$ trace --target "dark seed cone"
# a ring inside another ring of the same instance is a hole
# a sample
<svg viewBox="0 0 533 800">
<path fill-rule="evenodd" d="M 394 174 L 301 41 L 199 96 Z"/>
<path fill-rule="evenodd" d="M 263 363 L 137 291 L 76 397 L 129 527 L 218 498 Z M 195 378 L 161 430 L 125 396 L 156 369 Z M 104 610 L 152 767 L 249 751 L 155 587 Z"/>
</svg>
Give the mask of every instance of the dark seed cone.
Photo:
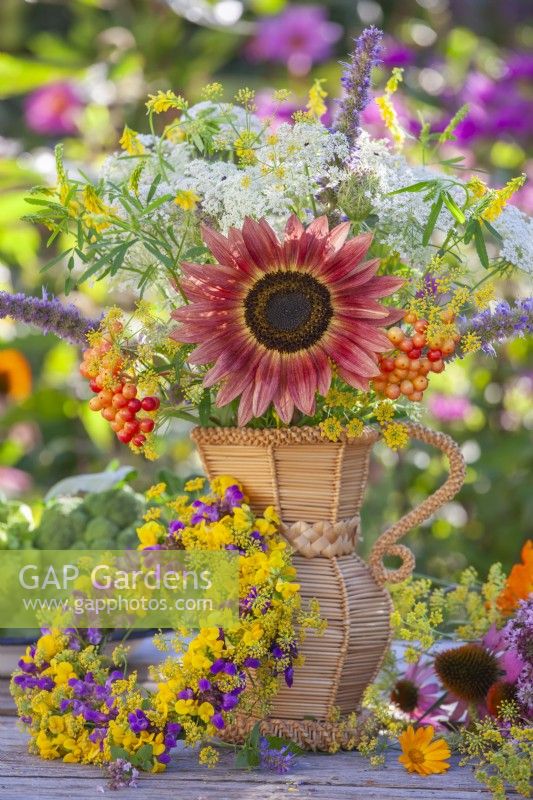
<svg viewBox="0 0 533 800">
<path fill-rule="evenodd" d="M 501 680 L 494 683 L 490 688 L 487 694 L 486 702 L 489 712 L 492 716 L 499 717 L 500 715 L 500 706 L 502 702 L 505 703 L 516 702 L 516 696 L 515 687 L 512 683 Z"/>
<path fill-rule="evenodd" d="M 434 667 L 445 688 L 462 700 L 472 703 L 483 702 L 491 686 L 498 680 L 499 672 L 497 659 L 483 647 L 475 644 L 468 644 L 457 648 L 443 651 L 435 658 Z"/>
<path fill-rule="evenodd" d="M 412 681 L 406 680 L 398 680 L 395 685 L 391 693 L 391 699 L 403 712 L 408 713 L 412 712 L 416 707 L 418 700 L 419 692 L 417 687 Z"/>
</svg>

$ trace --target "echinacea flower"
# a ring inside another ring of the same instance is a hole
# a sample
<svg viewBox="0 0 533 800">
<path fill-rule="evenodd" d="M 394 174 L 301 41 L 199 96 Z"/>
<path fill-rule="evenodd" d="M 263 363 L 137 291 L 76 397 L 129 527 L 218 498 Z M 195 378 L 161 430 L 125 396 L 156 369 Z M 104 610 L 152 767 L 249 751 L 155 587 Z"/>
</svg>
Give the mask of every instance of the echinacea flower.
<svg viewBox="0 0 533 800">
<path fill-rule="evenodd" d="M 485 699 L 489 688 L 499 679 L 500 669 L 496 655 L 484 647 L 478 644 L 466 644 L 456 648 L 451 648 L 438 653 L 435 659 L 435 670 L 446 689 L 459 699 L 472 704 L 482 703 Z"/>
<path fill-rule="evenodd" d="M 0 351 L 0 398 L 5 395 L 9 400 L 18 401 L 26 399 L 31 394 L 32 380 L 31 368 L 26 358 L 19 350 L 9 348 Z"/>
<path fill-rule="evenodd" d="M 415 729 L 411 725 L 398 737 L 402 750 L 402 754 L 398 759 L 409 772 L 415 772 L 421 775 L 439 774 L 447 770 L 450 765 L 446 760 L 451 754 L 448 744 L 442 739 L 433 740 L 434 734 L 434 728 L 430 725 Z"/>
<path fill-rule="evenodd" d="M 370 379 L 378 374 L 377 354 L 391 348 L 382 328 L 399 319 L 403 313 L 383 306 L 376 301 L 400 288 L 403 280 L 389 276 L 375 277 L 380 260 L 362 261 L 371 243 L 371 235 L 365 234 L 346 241 L 351 223 L 343 223 L 330 231 L 326 216 L 315 219 L 306 230 L 294 214 L 286 225 L 284 240 L 280 241 L 266 220 L 255 221 L 246 217 L 242 230 L 230 229 L 227 237 L 205 226 L 202 237 L 219 263 L 213 264 L 184 263 L 181 288 L 191 303 L 171 313 L 182 324 L 171 334 L 177 341 L 199 345 L 188 358 L 193 365 L 214 364 L 203 379 L 206 387 L 222 383 L 215 402 L 222 407 L 240 396 L 238 422 L 241 426 L 264 413 L 272 402 L 282 422 L 289 424 L 295 408 L 308 415 L 314 414 L 316 392 L 326 396 L 331 383 L 333 363 L 339 376 L 352 386 L 366 391 Z"/>
<path fill-rule="evenodd" d="M 428 711 L 436 706 L 440 691 L 440 687 L 431 664 L 420 661 L 409 666 L 405 673 L 395 684 L 391 693 L 391 700 L 405 713 L 413 719 L 425 716 Z"/>
</svg>

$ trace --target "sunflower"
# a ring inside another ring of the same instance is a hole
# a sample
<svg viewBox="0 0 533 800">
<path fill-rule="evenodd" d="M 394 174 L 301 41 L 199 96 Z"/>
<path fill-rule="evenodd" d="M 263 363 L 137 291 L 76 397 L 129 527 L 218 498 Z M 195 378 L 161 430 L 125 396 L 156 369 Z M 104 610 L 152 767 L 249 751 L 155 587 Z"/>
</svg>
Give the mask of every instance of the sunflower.
<svg viewBox="0 0 533 800">
<path fill-rule="evenodd" d="M 314 414 L 316 392 L 324 396 L 330 388 L 333 364 L 341 378 L 353 387 L 366 390 L 370 379 L 378 374 L 377 354 L 391 348 L 382 328 L 402 317 L 402 312 L 381 306 L 377 300 L 396 291 L 404 281 L 390 276 L 375 277 L 380 260 L 362 261 L 372 241 L 369 233 L 346 241 L 351 223 L 343 223 L 330 231 L 326 217 L 316 218 L 306 230 L 294 214 L 288 221 L 282 242 L 264 219 L 258 222 L 246 217 L 242 230 L 230 229 L 227 237 L 207 227 L 203 226 L 203 238 L 218 264 L 184 263 L 181 288 L 191 304 L 173 311 L 173 317 L 181 323 L 171 335 L 180 342 L 198 344 L 188 360 L 195 365 L 212 364 L 203 381 L 206 388 L 221 383 L 216 402 L 221 407 L 240 396 L 238 422 L 241 426 L 264 413 L 272 402 L 282 422 L 289 424 L 296 408 L 308 415 Z"/>
<path fill-rule="evenodd" d="M 22 401 L 30 395 L 32 386 L 32 377 L 31 368 L 25 356 L 19 350 L 8 348 L 0 351 L 0 396 L 7 396 L 8 399 L 16 401 Z"/>
<path fill-rule="evenodd" d="M 431 725 L 415 730 L 411 725 L 398 737 L 402 750 L 402 754 L 398 759 L 409 772 L 415 772 L 421 775 L 428 775 L 441 773 L 448 769 L 450 765 L 445 760 L 451 756 L 450 750 L 446 742 L 442 739 L 433 740 L 434 729 Z"/>
</svg>

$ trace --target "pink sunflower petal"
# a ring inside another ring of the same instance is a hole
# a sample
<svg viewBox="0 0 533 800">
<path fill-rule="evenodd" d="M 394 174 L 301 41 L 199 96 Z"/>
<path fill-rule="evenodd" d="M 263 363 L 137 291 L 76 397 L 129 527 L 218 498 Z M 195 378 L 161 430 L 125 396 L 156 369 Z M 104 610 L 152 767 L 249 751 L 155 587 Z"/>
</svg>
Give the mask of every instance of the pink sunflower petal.
<svg viewBox="0 0 533 800">
<path fill-rule="evenodd" d="M 296 406 L 305 414 L 310 415 L 314 412 L 315 404 L 315 396 L 317 389 L 317 377 L 314 365 L 309 353 L 299 353 L 291 355 L 287 368 L 287 378 L 290 394 Z"/>
<path fill-rule="evenodd" d="M 279 383 L 281 358 L 279 353 L 274 353 L 270 352 L 263 355 L 259 362 L 255 372 L 254 381 L 254 389 L 252 403 L 252 409 L 255 417 L 259 417 L 265 412 L 272 401 L 276 392 Z"/>
</svg>

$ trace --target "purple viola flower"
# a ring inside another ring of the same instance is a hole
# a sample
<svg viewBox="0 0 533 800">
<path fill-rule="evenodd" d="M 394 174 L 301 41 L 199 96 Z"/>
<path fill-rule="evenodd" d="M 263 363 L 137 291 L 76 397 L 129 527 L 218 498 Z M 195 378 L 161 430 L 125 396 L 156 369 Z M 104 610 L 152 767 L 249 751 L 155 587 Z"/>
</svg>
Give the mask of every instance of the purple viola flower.
<svg viewBox="0 0 533 800">
<path fill-rule="evenodd" d="M 292 666 L 291 667 L 287 667 L 284 671 L 284 676 L 286 684 L 289 688 L 292 687 L 294 679 L 294 670 Z"/>
<path fill-rule="evenodd" d="M 280 774 L 284 774 L 290 771 L 295 762 L 295 754 L 290 751 L 287 745 L 282 747 L 277 747 L 271 746 L 268 740 L 262 736 L 260 743 L 260 766 L 264 769 Z"/>
<path fill-rule="evenodd" d="M 240 488 L 236 485 L 228 487 L 225 493 L 224 498 L 224 502 L 231 510 L 243 504 L 244 496 Z"/>
<path fill-rule="evenodd" d="M 101 642 L 102 638 L 102 634 L 100 630 L 96 628 L 87 629 L 86 637 L 88 642 L 93 645 L 97 645 Z"/>
<path fill-rule="evenodd" d="M 194 692 L 191 688 L 187 688 L 182 690 L 178 693 L 178 698 L 181 699 L 185 700 L 189 700 L 194 698 Z"/>
<path fill-rule="evenodd" d="M 179 520 L 173 520 L 169 523 L 168 530 L 169 534 L 174 534 L 185 528 L 185 527 L 184 523 Z"/>
<path fill-rule="evenodd" d="M 346 135 L 351 145 L 355 144 L 360 132 L 361 115 L 369 102 L 372 69 L 378 62 L 381 47 L 382 31 L 372 26 L 363 31 L 355 42 L 355 47 L 350 58 L 350 62 L 343 65 L 345 70 L 341 80 L 345 91 L 340 107 L 336 122 L 336 128 Z"/>
<path fill-rule="evenodd" d="M 235 676 L 237 673 L 237 669 L 236 665 L 232 662 L 227 661 L 225 664 L 223 669 L 224 673 L 230 676 Z"/>
<path fill-rule="evenodd" d="M 225 671 L 226 661 L 221 658 L 217 658 L 213 663 L 210 668 L 211 673 L 215 675 Z"/>
<path fill-rule="evenodd" d="M 26 125 L 37 134 L 48 136 L 56 136 L 71 135 L 77 133 L 78 129 L 77 121 L 83 104 L 75 84 L 61 81 L 49 84 L 36 90 L 27 96 L 24 105 L 24 110 Z"/>
<path fill-rule="evenodd" d="M 213 714 L 210 719 L 211 723 L 219 730 L 220 730 L 224 729 L 225 725 L 224 719 L 222 715 L 222 714 L 218 713 Z"/>
<path fill-rule="evenodd" d="M 239 696 L 229 693 L 224 693 L 223 695 L 222 702 L 221 706 L 224 711 L 228 711 L 233 709 L 237 705 L 239 701 Z"/>
<path fill-rule="evenodd" d="M 260 20 L 257 33 L 246 49 L 247 56 L 254 61 L 268 61 L 285 63 L 292 74 L 302 76 L 307 74 L 315 63 L 323 62 L 331 56 L 333 45 L 342 37 L 342 28 L 339 24 L 329 21 L 324 7 L 307 5 L 289 5 L 282 13 L 274 17 L 267 17 Z"/>
<path fill-rule="evenodd" d="M 261 663 L 260 659 L 252 657 L 248 657 L 244 660 L 243 665 L 246 668 L 256 669 L 259 668 Z"/>
<path fill-rule="evenodd" d="M 211 683 L 208 679 L 204 678 L 200 678 L 198 681 L 198 688 L 200 692 L 206 692 L 210 690 L 211 688 Z"/>
<path fill-rule="evenodd" d="M 204 520 L 210 522 L 217 522 L 220 518 L 220 512 L 216 503 L 205 503 L 199 500 L 197 500 L 192 503 L 193 508 L 197 509 L 191 517 L 191 525 L 195 525 Z"/>
<path fill-rule="evenodd" d="M 272 656 L 276 659 L 280 659 L 284 657 L 285 653 L 283 649 L 278 645 L 273 645 L 271 649 Z"/>
<path fill-rule="evenodd" d="M 148 718 L 144 712 L 140 709 L 136 709 L 136 710 L 128 715 L 128 720 L 131 730 L 136 734 L 138 734 L 150 727 L 150 722 Z"/>
</svg>

